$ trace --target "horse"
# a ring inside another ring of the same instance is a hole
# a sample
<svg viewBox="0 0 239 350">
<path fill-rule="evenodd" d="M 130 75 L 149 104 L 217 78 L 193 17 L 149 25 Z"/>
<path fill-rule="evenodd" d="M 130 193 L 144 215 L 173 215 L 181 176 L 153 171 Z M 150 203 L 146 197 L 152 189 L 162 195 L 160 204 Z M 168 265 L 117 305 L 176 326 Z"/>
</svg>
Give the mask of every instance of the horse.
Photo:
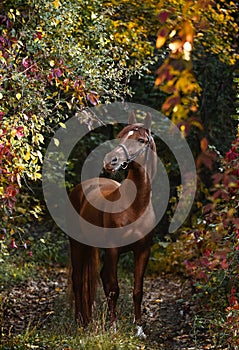
<svg viewBox="0 0 239 350">
<path fill-rule="evenodd" d="M 134 285 L 133 289 L 134 321 L 137 330 L 136 335 L 145 338 L 146 336 L 143 330 L 141 315 L 141 306 L 143 295 L 143 281 L 150 254 L 150 249 L 154 231 L 155 214 L 151 200 L 152 191 L 151 184 L 156 173 L 157 163 L 157 156 L 155 143 L 151 131 L 151 116 L 148 112 L 143 123 L 137 123 L 135 114 L 132 110 L 128 119 L 128 124 L 119 133 L 120 144 L 113 150 L 106 154 L 103 162 L 105 170 L 110 173 L 116 173 L 120 168 L 127 169 L 128 173 L 126 179 L 120 183 L 112 179 L 104 177 L 97 178 L 98 184 L 102 198 L 107 199 L 113 203 L 120 198 L 122 203 L 126 203 L 120 212 L 105 212 L 96 208 L 87 199 L 89 195 L 95 202 L 100 201 L 99 193 L 96 189 L 96 179 L 92 178 L 84 181 L 74 187 L 69 196 L 71 204 L 81 217 L 99 227 L 126 227 L 127 232 L 127 224 L 136 223 L 134 228 L 139 234 L 139 240 L 124 246 L 104 248 L 103 264 L 100 275 L 108 305 L 110 326 L 115 327 L 117 318 L 116 305 L 119 294 L 119 288 L 117 276 L 117 266 L 120 254 L 132 251 L 134 258 Z M 71 269 L 71 278 L 75 302 L 75 318 L 77 322 L 84 326 L 88 324 L 92 317 L 92 308 L 95 298 L 97 282 L 99 278 L 99 248 L 87 245 L 69 237 L 70 245 Z M 132 180 L 136 188 L 135 198 L 131 203 L 129 198 L 131 191 L 127 180 Z M 140 235 L 141 230 L 146 230 L 146 235 Z M 153 227 L 148 233 L 147 227 Z"/>
</svg>

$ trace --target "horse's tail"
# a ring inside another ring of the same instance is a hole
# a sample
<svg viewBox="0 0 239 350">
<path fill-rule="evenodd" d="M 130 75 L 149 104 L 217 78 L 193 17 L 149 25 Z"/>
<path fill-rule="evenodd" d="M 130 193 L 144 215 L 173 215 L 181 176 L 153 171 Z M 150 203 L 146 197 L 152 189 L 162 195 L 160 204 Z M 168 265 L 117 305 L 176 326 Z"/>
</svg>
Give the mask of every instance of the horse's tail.
<svg viewBox="0 0 239 350">
<path fill-rule="evenodd" d="M 92 314 L 92 309 L 95 298 L 97 284 L 98 282 L 99 253 L 98 248 L 88 246 L 78 242 L 70 238 L 71 257 L 72 285 L 75 298 L 75 317 L 77 321 L 84 325 L 85 325 L 90 321 Z"/>
<path fill-rule="evenodd" d="M 98 274 L 99 258 L 98 249 L 94 247 L 85 246 L 83 250 L 84 251 L 81 262 L 81 269 L 80 273 L 82 282 L 82 294 L 81 298 L 82 308 L 82 315 L 83 323 L 88 323 L 92 315 L 92 308 L 95 298 L 96 290 L 98 279 Z"/>
</svg>

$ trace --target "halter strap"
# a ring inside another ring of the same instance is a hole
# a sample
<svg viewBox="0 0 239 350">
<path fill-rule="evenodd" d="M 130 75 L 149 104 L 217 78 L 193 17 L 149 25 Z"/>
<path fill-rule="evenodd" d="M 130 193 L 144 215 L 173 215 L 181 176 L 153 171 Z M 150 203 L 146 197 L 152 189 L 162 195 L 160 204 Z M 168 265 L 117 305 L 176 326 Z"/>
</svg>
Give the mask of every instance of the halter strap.
<svg viewBox="0 0 239 350">
<path fill-rule="evenodd" d="M 124 150 L 126 157 L 126 161 L 120 166 L 124 169 L 126 169 L 129 163 L 130 163 L 135 160 L 135 159 L 146 151 L 146 156 L 145 158 L 147 162 L 148 156 L 148 150 L 152 136 L 150 136 L 152 135 L 148 136 L 148 140 L 146 144 L 143 148 L 131 155 L 130 154 L 127 148 L 124 144 L 119 144 L 119 148 L 120 147 Z M 124 166 L 122 165 L 125 164 Z"/>
<path fill-rule="evenodd" d="M 119 144 L 119 147 L 123 148 L 123 149 L 125 153 L 128 164 L 131 160 L 131 157 L 128 151 L 128 150 L 124 144 Z"/>
</svg>

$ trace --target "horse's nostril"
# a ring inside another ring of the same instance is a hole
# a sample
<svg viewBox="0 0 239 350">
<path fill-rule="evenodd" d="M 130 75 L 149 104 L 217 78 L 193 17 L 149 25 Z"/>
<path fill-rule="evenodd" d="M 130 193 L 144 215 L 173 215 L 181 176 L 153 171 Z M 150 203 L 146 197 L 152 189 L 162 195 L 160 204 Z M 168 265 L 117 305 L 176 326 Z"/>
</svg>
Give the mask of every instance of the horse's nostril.
<svg viewBox="0 0 239 350">
<path fill-rule="evenodd" d="M 114 165 L 118 163 L 118 158 L 115 156 L 114 156 L 111 161 L 111 165 Z"/>
<path fill-rule="evenodd" d="M 128 166 L 128 162 L 123 162 L 121 167 L 123 168 L 121 169 L 126 169 Z"/>
</svg>

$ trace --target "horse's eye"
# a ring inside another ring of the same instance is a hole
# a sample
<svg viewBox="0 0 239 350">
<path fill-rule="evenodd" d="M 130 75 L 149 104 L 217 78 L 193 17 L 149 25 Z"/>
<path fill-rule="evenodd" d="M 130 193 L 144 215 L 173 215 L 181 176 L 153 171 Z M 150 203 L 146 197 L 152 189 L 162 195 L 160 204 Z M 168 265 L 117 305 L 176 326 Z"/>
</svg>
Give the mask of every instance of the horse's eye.
<svg viewBox="0 0 239 350">
<path fill-rule="evenodd" d="M 143 144 L 144 143 L 145 143 L 144 139 L 140 138 L 139 137 L 138 142 Z"/>
</svg>

